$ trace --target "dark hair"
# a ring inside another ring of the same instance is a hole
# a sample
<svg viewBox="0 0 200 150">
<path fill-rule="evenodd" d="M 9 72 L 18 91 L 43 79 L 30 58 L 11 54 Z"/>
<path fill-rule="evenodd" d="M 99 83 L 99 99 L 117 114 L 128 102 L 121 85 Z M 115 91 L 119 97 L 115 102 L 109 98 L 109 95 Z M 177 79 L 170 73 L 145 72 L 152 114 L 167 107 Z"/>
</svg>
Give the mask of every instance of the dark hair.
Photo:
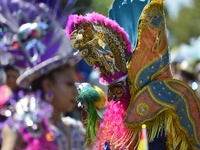
<svg viewBox="0 0 200 150">
<path fill-rule="evenodd" d="M 11 70 L 15 71 L 19 73 L 19 69 L 16 68 L 16 67 L 9 65 L 7 65 L 3 67 L 5 72 L 7 72 Z"/>
<path fill-rule="evenodd" d="M 54 84 L 55 80 L 55 75 L 58 73 L 62 72 L 65 68 L 69 68 L 71 66 L 67 65 L 63 65 L 65 66 L 62 66 L 53 70 L 46 74 L 45 74 L 38 78 L 34 80 L 31 84 L 31 90 L 34 91 L 34 92 L 38 90 L 42 90 L 43 93 L 44 91 L 42 88 L 42 82 L 44 79 L 48 79 L 52 81 Z"/>
</svg>

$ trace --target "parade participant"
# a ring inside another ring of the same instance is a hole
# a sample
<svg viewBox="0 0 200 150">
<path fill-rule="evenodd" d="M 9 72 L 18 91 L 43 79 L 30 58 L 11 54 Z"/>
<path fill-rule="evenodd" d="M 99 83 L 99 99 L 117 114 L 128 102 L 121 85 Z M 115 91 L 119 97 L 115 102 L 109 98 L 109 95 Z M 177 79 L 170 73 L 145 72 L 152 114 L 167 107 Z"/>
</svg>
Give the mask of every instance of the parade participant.
<svg viewBox="0 0 200 150">
<path fill-rule="evenodd" d="M 12 67 L 14 66 L 8 65 L 4 67 L 4 74 L 3 76 L 4 82 L 11 90 L 13 93 L 16 89 L 17 91 L 18 85 L 17 87 L 16 81 L 17 79 L 20 75 L 19 69 Z"/>
<path fill-rule="evenodd" d="M 18 92 L 22 89 L 18 87 L 16 83 L 17 78 L 20 76 L 20 69 L 15 67 L 11 65 L 7 65 L 2 67 L 4 68 L 3 79 L 4 85 L 0 87 L 0 109 L 11 106 L 10 99 L 17 99 Z M 6 115 L 6 116 L 2 114 L 0 116 L 0 133 L 1 133 L 4 123 L 9 115 L 10 115 L 9 111 Z M 0 138 L 1 140 L 1 136 Z"/>
<path fill-rule="evenodd" d="M 62 112 L 71 112 L 76 104 L 75 100 L 78 93 L 75 85 L 76 77 L 74 67 L 75 63 L 79 60 L 78 56 L 72 54 L 72 49 L 67 38 L 66 37 L 56 15 L 57 8 L 54 10 L 49 9 L 48 6 L 43 3 L 35 3 L 31 0 L 31 4 L 24 0 L 14 1 L 4 0 L 0 2 L 1 9 L 0 12 L 1 17 L 0 22 L 3 26 L 4 33 L 3 41 L 8 51 L 18 60 L 14 65 L 26 68 L 25 72 L 17 79 L 18 85 L 23 88 L 30 88 L 30 92 L 26 93 L 22 91 L 19 92 L 19 101 L 13 105 L 15 106 L 10 117 L 6 122 L 6 124 L 3 129 L 2 138 L 3 136 L 2 150 L 13 150 L 17 149 L 38 150 L 44 149 L 55 150 L 82 150 L 86 149 L 84 146 L 84 129 L 81 122 L 68 117 L 62 118 Z M 59 2 L 54 5 L 58 6 Z"/>
<path fill-rule="evenodd" d="M 172 150 L 193 150 L 200 149 L 200 135 L 199 130 L 200 120 L 199 118 L 200 104 L 193 90 L 186 84 L 181 81 L 172 78 L 169 60 L 169 51 L 166 33 L 165 21 L 163 7 L 164 0 L 139 0 L 127 1 L 115 0 L 112 4 L 109 14 L 110 19 L 97 13 L 87 14 L 84 16 L 73 15 L 69 16 L 69 21 L 67 25 L 67 35 L 70 37 L 73 48 L 79 52 L 86 63 L 99 69 L 100 73 L 99 82 L 108 86 L 108 104 L 103 121 L 101 124 L 94 143 L 99 150 L 105 149 L 122 150 L 126 149 L 131 150 L 137 148 L 141 132 L 142 125 L 145 124 L 147 132 L 150 150 L 158 150 L 163 149 Z"/>
<path fill-rule="evenodd" d="M 4 66 L 3 80 L 4 84 L 4 85 L 0 87 L 1 95 L 0 93 L 1 97 L 0 102 L 0 106 L 3 106 L 8 99 L 12 94 L 14 92 L 18 90 L 18 85 L 17 87 L 16 81 L 20 74 L 18 70 L 16 70 L 18 69 L 13 67 L 9 65 L 8 66 Z"/>
</svg>

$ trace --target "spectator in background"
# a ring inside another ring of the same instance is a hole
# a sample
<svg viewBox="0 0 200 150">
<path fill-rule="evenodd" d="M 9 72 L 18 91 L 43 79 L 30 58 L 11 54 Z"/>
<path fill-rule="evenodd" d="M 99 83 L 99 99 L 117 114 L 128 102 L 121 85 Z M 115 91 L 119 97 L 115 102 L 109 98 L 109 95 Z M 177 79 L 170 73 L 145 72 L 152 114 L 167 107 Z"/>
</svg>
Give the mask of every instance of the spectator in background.
<svg viewBox="0 0 200 150">
<path fill-rule="evenodd" d="M 20 73 L 18 69 L 10 65 L 8 65 L 4 67 L 3 80 L 4 85 L 0 87 L 0 107 L 2 107 L 12 94 L 12 93 L 16 93 L 19 89 L 16 83 L 16 79 L 20 76 Z"/>
<path fill-rule="evenodd" d="M 198 62 L 195 63 L 195 60 L 194 62 L 182 61 L 178 66 L 179 78 L 175 78 L 178 79 L 188 84 L 195 92 L 198 98 L 200 99 L 200 85 L 199 87 L 200 79 L 200 63 Z"/>
<path fill-rule="evenodd" d="M 178 70 L 180 70 L 180 76 L 179 80 L 180 80 L 186 83 L 187 83 L 191 88 L 194 81 L 195 83 L 195 74 L 194 69 L 192 65 L 192 64 L 187 61 L 182 61 L 178 66 Z"/>
<path fill-rule="evenodd" d="M 7 106 L 9 106 L 9 100 L 8 100 L 12 95 L 12 94 L 17 92 L 18 91 L 18 87 L 16 83 L 16 79 L 18 78 L 20 74 L 18 69 L 10 65 L 9 65 L 2 67 L 4 68 L 3 77 L 3 84 L 5 84 L 0 87 L 0 108 L 1 108 L 6 105 Z M 5 120 L 6 122 L 7 117 L 2 114 L 0 114 L 0 134 L 4 125 Z M 0 138 L 0 146 L 1 144 L 1 136 Z"/>
</svg>

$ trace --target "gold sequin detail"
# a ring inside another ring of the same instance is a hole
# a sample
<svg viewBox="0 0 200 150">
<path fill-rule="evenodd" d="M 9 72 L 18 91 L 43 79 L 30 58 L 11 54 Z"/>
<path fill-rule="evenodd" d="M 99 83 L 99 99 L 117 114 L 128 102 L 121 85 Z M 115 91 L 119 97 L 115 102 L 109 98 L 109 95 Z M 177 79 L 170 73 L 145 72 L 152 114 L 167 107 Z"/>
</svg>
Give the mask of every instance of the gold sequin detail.
<svg viewBox="0 0 200 150">
<path fill-rule="evenodd" d="M 138 115 L 143 116 L 147 115 L 150 109 L 149 105 L 143 102 L 139 103 L 136 107 L 136 111 Z"/>
</svg>

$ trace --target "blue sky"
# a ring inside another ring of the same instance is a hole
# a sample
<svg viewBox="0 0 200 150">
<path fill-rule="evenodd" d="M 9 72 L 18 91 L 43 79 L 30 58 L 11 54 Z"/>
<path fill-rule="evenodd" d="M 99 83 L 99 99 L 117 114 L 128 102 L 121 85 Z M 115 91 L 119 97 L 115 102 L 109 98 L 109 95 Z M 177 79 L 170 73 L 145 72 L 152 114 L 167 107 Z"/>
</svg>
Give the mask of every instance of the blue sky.
<svg viewBox="0 0 200 150">
<path fill-rule="evenodd" d="M 177 17 L 177 14 L 181 7 L 184 6 L 192 6 L 192 0 L 165 0 L 165 4 L 164 4 L 167 8 L 169 11 L 169 15 L 172 17 Z"/>
</svg>

